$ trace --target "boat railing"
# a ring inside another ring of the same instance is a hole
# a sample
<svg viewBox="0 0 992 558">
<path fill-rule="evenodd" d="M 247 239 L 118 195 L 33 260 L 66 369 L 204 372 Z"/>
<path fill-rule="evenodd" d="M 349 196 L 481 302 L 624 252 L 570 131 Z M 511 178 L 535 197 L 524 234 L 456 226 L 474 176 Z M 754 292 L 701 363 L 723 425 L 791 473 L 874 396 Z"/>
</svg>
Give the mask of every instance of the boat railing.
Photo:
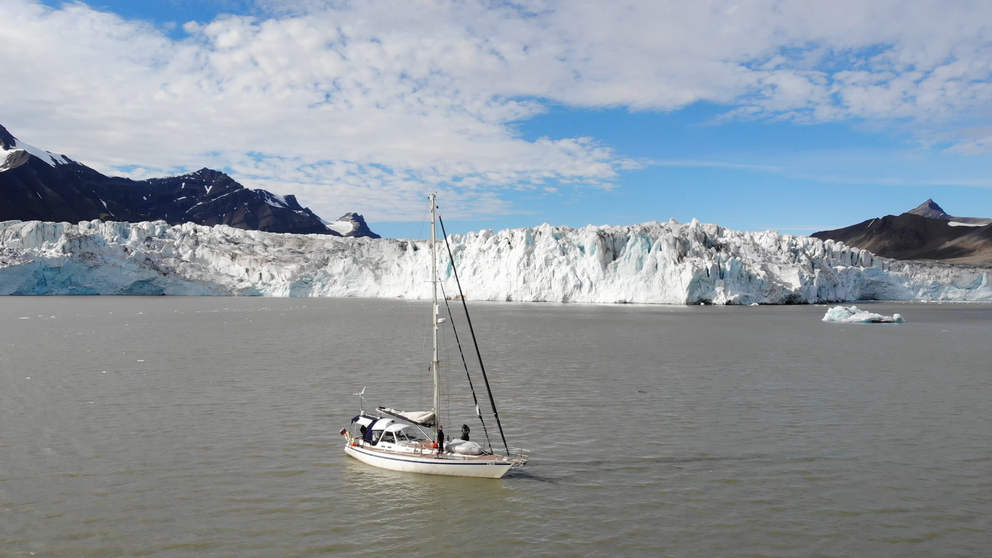
<svg viewBox="0 0 992 558">
<path fill-rule="evenodd" d="M 527 463 L 529 459 L 530 450 L 519 448 L 513 448 L 509 456 L 507 457 L 508 461 L 512 462 L 514 466 L 521 466 Z"/>
</svg>

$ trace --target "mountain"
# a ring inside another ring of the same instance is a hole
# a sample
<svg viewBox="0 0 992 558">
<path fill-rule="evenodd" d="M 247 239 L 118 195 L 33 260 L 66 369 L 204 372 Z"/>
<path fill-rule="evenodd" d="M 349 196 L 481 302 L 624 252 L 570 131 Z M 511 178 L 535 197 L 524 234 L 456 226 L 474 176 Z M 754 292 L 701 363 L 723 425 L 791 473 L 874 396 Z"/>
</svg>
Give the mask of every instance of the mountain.
<svg viewBox="0 0 992 558">
<path fill-rule="evenodd" d="M 929 199 L 921 205 L 898 216 L 890 215 L 880 218 L 872 219 L 844 228 L 814 233 L 813 237 L 825 240 L 829 239 L 869 251 L 880 256 L 903 260 L 914 260 L 927 259 L 961 263 L 984 264 L 992 263 L 992 218 L 958 217 L 947 214 L 933 199 Z"/>
<path fill-rule="evenodd" d="M 109 177 L 63 155 L 54 154 L 20 142 L 4 128 L 0 127 L 0 220 L 71 222 L 98 220 L 105 221 L 134 222 L 163 220 L 171 224 L 190 223 L 210 226 L 223 224 L 242 229 L 286 233 L 379 237 L 368 228 L 361 215 L 350 213 L 341 218 L 336 226 L 327 223 L 307 208 L 301 206 L 293 195 L 281 196 L 259 189 L 248 189 L 224 173 L 206 168 L 179 176 L 138 181 L 119 177 Z"/>
<path fill-rule="evenodd" d="M 539 227 L 448 236 L 466 298 L 475 300 L 610 303 L 717 304 L 778 304 L 873 300 L 935 300 L 992 301 L 992 268 L 934 262 L 904 262 L 879 258 L 866 251 L 831 241 L 769 232 L 738 232 L 714 225 L 668 222 L 629 226 Z M 86 222 L 77 224 L 36 222 L 0 222 L 0 294 L 134 294 L 424 298 L 430 259 L 429 241 L 350 239 L 320 235 L 281 235 L 223 227 L 205 227 L 191 224 Z M 449 296 L 457 291 L 454 275 L 442 271 L 442 287 Z M 451 270 L 442 259 L 441 270 Z"/>
<path fill-rule="evenodd" d="M 931 199 L 927 199 L 924 203 L 905 213 L 933 219 L 951 220 L 952 216 L 948 215 L 942 208 Z"/>
<path fill-rule="evenodd" d="M 357 237 L 382 238 L 377 234 L 372 232 L 361 214 L 351 212 L 344 215 L 334 222 L 325 222 L 325 225 L 330 229 L 345 237 Z"/>
<path fill-rule="evenodd" d="M 933 219 L 952 221 L 958 224 L 953 226 L 961 226 L 962 224 L 971 225 L 985 225 L 992 224 L 992 218 L 959 217 L 949 215 L 937 204 L 932 199 L 928 199 L 927 201 L 906 213 L 925 217 Z"/>
</svg>

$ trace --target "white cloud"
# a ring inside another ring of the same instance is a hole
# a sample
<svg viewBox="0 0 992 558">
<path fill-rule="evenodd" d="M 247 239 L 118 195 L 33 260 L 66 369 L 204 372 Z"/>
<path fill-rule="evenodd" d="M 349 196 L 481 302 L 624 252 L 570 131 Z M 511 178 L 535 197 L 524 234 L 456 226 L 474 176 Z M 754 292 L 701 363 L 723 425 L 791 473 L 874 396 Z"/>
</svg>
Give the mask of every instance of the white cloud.
<svg viewBox="0 0 992 558">
<path fill-rule="evenodd" d="M 978 155 L 992 151 L 992 134 L 983 137 L 971 138 L 965 139 L 947 149 L 946 151 L 968 155 Z"/>
<path fill-rule="evenodd" d="M 610 188 L 620 172 L 643 163 L 626 159 L 590 138 L 521 139 L 511 124 L 543 112 L 548 102 L 577 107 L 628 107 L 633 110 L 674 110 L 701 100 L 727 105 L 726 119 L 788 119 L 812 123 L 848 119 L 908 122 L 923 134 L 948 134 L 964 154 L 986 150 L 987 137 L 954 139 L 953 127 L 980 114 L 986 120 L 992 101 L 992 3 L 884 0 L 709 2 L 627 2 L 596 0 L 530 0 L 511 5 L 469 0 L 327 2 L 259 0 L 253 16 L 223 16 L 213 21 L 181 24 L 188 37 L 177 42 L 150 24 L 126 20 L 76 3 L 52 10 L 28 0 L 5 0 L 0 6 L 0 121 L 30 143 L 71 155 L 102 170 L 140 164 L 140 173 L 174 173 L 178 168 L 227 167 L 244 184 L 297 195 L 322 216 L 355 209 L 377 220 L 417 218 L 424 190 L 443 187 L 464 204 L 464 216 L 513 211 L 500 192 L 508 188 L 546 188 L 574 184 Z"/>
</svg>

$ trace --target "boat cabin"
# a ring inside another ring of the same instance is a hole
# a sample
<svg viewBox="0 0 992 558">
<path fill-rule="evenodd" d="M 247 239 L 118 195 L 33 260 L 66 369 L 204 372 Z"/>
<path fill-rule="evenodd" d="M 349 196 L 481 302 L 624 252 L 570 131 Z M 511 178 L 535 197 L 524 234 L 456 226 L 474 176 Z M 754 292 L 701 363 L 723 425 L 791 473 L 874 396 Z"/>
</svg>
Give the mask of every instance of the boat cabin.
<svg viewBox="0 0 992 558">
<path fill-rule="evenodd" d="M 392 445 L 402 445 L 407 446 L 420 444 L 426 441 L 426 438 L 412 426 L 394 422 L 385 427 L 379 439 L 379 444 Z M 375 430 L 373 430 L 373 437 L 375 434 Z"/>
<path fill-rule="evenodd" d="M 384 447 L 417 445 L 427 442 L 427 438 L 419 429 L 412 425 L 402 423 L 392 418 L 377 418 L 359 415 L 352 420 L 353 424 L 359 425 L 361 436 L 357 436 L 370 445 L 377 446 L 382 443 Z"/>
</svg>

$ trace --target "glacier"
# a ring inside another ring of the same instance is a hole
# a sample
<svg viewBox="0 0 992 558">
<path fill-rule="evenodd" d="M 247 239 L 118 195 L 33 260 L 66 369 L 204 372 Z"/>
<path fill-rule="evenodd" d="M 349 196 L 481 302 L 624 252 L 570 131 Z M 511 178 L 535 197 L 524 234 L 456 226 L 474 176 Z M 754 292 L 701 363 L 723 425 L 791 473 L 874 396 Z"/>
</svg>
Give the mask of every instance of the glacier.
<svg viewBox="0 0 992 558">
<path fill-rule="evenodd" d="M 495 232 L 489 230 L 448 237 L 466 298 L 471 300 L 606 303 L 715 304 L 778 304 L 839 302 L 862 300 L 992 301 L 992 268 L 888 259 L 836 242 L 773 232 L 742 232 L 696 221 L 684 225 L 673 220 L 626 226 L 589 226 L 579 229 L 548 225 Z M 65 223 L 8 221 L 0 223 L 0 295 L 201 295 L 428 298 L 430 241 L 358 238 L 268 233 L 221 226 L 171 225 L 161 221 L 138 223 L 100 222 Z M 458 294 L 446 248 L 440 243 L 442 286 L 448 298 Z"/>
</svg>

